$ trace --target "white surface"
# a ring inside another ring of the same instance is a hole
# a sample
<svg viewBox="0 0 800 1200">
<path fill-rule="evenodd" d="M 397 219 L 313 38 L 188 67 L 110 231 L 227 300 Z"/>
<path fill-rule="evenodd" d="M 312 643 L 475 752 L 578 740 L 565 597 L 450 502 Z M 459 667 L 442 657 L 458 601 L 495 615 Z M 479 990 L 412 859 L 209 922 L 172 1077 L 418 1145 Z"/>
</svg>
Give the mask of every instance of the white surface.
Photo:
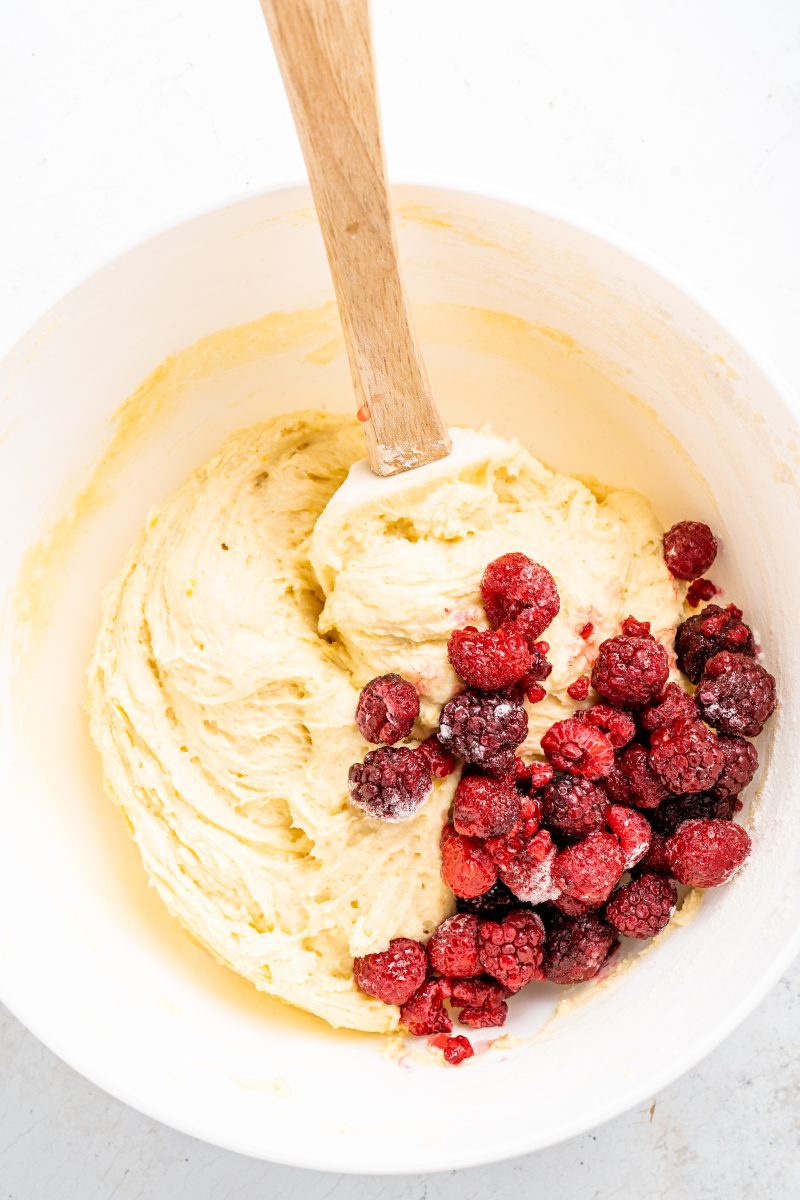
<svg viewBox="0 0 800 1200">
<path fill-rule="evenodd" d="M 380 4 L 376 13 L 390 163 L 396 176 L 435 173 L 494 181 L 585 214 L 638 239 L 705 287 L 763 344 L 796 384 L 800 381 L 796 334 L 800 306 L 797 213 L 800 196 L 800 97 L 797 82 L 800 18 L 793 4 L 703 4 L 563 4 L 555 11 L 524 4 Z M 16 118 L 2 125 L 4 176 L 0 261 L 4 262 L 0 337 L 43 297 L 154 225 L 241 189 L 299 175 L 300 164 L 254 3 L 194 4 L 165 1 L 129 7 L 118 3 L 62 7 L 45 2 L 17 8 L 0 56 L 0 110 Z M 662 1164 L 662 1179 L 642 1159 L 639 1179 L 657 1196 L 703 1195 L 704 1181 L 737 1162 L 743 1182 L 758 1150 L 743 1134 L 758 1135 L 762 1155 L 771 1141 L 775 1189 L 788 1180 L 797 1146 L 798 1096 L 789 1067 L 796 1053 L 788 1005 L 769 1021 L 771 1055 L 760 1060 L 755 1042 L 749 1061 L 774 1064 L 761 1083 L 759 1112 L 773 1114 L 773 1125 L 737 1127 L 733 1104 L 757 1098 L 712 1072 L 726 1058 L 724 1048 L 678 1089 L 689 1098 L 708 1093 L 684 1140 L 699 1156 L 692 1176 L 675 1140 Z M 207 1177 L 206 1196 L 226 1196 L 258 1180 L 291 1195 L 310 1178 L 246 1163 L 258 1175 Z M 574 1184 L 604 1196 L 625 1183 L 611 1165 L 628 1139 L 607 1131 L 605 1178 L 575 1178 Z M 92 1179 L 88 1146 L 73 1196 L 110 1195 L 119 1178 Z M 14 1197 L 36 1195 L 43 1185 L 7 1172 L 0 1157 L 0 1180 Z M 158 1160 L 127 1187 L 150 1193 L 164 1172 Z M 748 1191 L 769 1197 L 770 1175 L 762 1171 Z M 523 1178 L 531 1188 L 546 1176 L 533 1159 Z M 116 1146 L 120 1158 L 130 1151 L 128 1125 Z M 722 1139 L 717 1112 L 724 1106 L 730 1139 Z M 703 1172 L 704 1152 L 726 1159 Z M 203 1182 L 194 1179 L 191 1195 L 202 1196 Z M 783 1102 L 770 1108 L 767 1097 L 781 1093 Z M 705 1151 L 693 1130 L 705 1130 Z M 552 1176 L 567 1186 L 563 1169 Z"/>
</svg>

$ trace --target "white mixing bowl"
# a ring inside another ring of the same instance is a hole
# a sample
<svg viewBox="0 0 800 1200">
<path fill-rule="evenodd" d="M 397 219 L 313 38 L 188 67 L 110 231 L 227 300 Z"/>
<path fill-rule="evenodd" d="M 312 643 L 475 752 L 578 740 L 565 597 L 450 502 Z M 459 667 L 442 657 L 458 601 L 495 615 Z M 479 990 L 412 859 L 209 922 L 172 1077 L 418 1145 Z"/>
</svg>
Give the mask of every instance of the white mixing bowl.
<svg viewBox="0 0 800 1200">
<path fill-rule="evenodd" d="M 793 403 L 747 349 L 702 307 L 640 259 L 581 228 L 519 205 L 459 192 L 414 186 L 396 190 L 403 257 L 436 392 L 451 423 L 491 421 L 557 467 L 648 492 L 665 520 L 708 516 L 725 543 L 718 576 L 756 623 L 783 700 L 766 746 L 751 863 L 728 887 L 708 894 L 697 915 L 637 962 L 550 1017 L 559 989 L 546 985 L 514 1001 L 510 1040 L 455 1070 L 437 1067 L 424 1053 L 390 1054 L 380 1039 L 334 1033 L 265 999 L 210 958 L 162 912 L 120 815 L 103 796 L 81 709 L 84 669 L 99 618 L 99 595 L 149 511 L 236 428 L 283 409 L 321 404 L 350 409 L 347 375 L 331 309 L 278 318 L 177 361 L 115 417 L 118 406 L 165 357 L 226 326 L 330 303 L 329 277 L 307 193 L 295 188 L 249 198 L 172 228 L 112 262 L 56 304 L 0 363 L 0 476 L 6 517 L 0 579 L 5 598 L 0 809 L 0 995 L 24 1023 L 81 1073 L 148 1114 L 211 1142 L 288 1164 L 361 1172 L 436 1170 L 485 1162 L 546 1146 L 595 1125 L 653 1094 L 713 1048 L 747 1014 L 788 964 L 800 940 L 800 857 L 797 632 L 800 431 Z"/>
</svg>

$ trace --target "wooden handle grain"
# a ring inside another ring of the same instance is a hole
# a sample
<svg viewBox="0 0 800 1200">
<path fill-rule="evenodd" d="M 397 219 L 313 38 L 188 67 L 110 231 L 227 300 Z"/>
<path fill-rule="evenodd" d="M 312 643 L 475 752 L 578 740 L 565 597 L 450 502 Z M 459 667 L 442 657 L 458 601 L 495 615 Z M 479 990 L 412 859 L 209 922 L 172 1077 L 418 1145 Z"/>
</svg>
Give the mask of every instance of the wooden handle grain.
<svg viewBox="0 0 800 1200">
<path fill-rule="evenodd" d="M 360 416 L 364 421 L 369 465 L 378 475 L 391 475 L 443 457 L 450 451 L 450 440 L 431 395 L 427 376 L 413 328 L 399 268 L 395 230 L 389 199 L 379 119 L 369 17 L 368 0 L 261 0 L 302 146 L 337 297 Z"/>
</svg>

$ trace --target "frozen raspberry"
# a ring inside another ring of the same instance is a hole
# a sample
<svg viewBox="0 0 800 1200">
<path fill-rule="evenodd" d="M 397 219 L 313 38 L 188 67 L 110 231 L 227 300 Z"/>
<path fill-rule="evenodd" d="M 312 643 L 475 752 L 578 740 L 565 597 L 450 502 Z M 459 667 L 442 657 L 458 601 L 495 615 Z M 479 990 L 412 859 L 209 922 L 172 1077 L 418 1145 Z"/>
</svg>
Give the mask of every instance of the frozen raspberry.
<svg viewBox="0 0 800 1200">
<path fill-rule="evenodd" d="M 458 833 L 479 838 L 495 837 L 509 832 L 518 822 L 521 810 L 520 799 L 516 790 L 494 779 L 483 776 L 467 776 L 460 781 L 454 797 L 453 822 Z"/>
<path fill-rule="evenodd" d="M 643 939 L 652 937 L 659 933 L 668 923 L 677 903 L 677 888 L 672 880 L 662 875 L 653 873 L 643 873 L 618 890 L 606 905 L 605 912 L 606 920 L 623 935 L 634 938 Z"/>
<path fill-rule="evenodd" d="M 401 1022 L 413 1035 L 424 1036 L 440 1033 L 450 1033 L 452 1029 L 452 1021 L 444 1006 L 444 999 L 448 997 L 450 989 L 447 981 L 442 979 L 432 979 L 424 983 L 401 1007 L 400 1016 Z"/>
<path fill-rule="evenodd" d="M 448 1037 L 446 1043 L 443 1048 L 443 1056 L 446 1062 L 451 1065 L 457 1065 L 474 1055 L 474 1051 L 470 1042 L 465 1036 L 461 1035 Z"/>
<path fill-rule="evenodd" d="M 482 969 L 478 957 L 478 919 L 475 915 L 463 913 L 449 917 L 439 925 L 432 935 L 427 945 L 428 956 L 435 971 L 444 976 L 469 977 L 479 975 Z"/>
<path fill-rule="evenodd" d="M 696 693 L 696 699 L 703 718 L 723 733 L 751 737 L 757 736 L 776 707 L 775 678 L 759 664 L 742 654 L 723 651 L 708 659 Z"/>
<path fill-rule="evenodd" d="M 597 728 L 581 720 L 569 718 L 555 723 L 541 738 L 542 749 L 550 762 L 557 769 L 592 780 L 596 780 L 609 773 L 614 761 L 614 749 L 608 737 Z"/>
<path fill-rule="evenodd" d="M 540 683 L 546 680 L 552 672 L 552 665 L 547 658 L 550 647 L 546 641 L 535 641 L 531 647 L 531 666 L 525 678 L 521 681 L 523 686 L 532 684 L 534 682 Z"/>
<path fill-rule="evenodd" d="M 608 799 L 602 787 L 590 780 L 568 775 L 556 777 L 542 792 L 543 820 L 550 830 L 568 839 L 581 839 L 590 833 L 603 827 L 608 806 Z"/>
<path fill-rule="evenodd" d="M 610 797 L 615 803 L 629 804 L 639 808 L 648 809 L 657 808 L 666 797 L 667 791 L 663 783 L 653 770 L 648 749 L 634 742 L 624 749 L 616 761 L 627 787 L 627 799 L 621 787 L 615 790 L 613 786 L 617 779 L 616 775 L 603 782 Z"/>
<path fill-rule="evenodd" d="M 581 841 L 562 850 L 557 854 L 553 868 L 553 882 L 560 890 L 579 900 L 591 905 L 601 904 L 608 896 L 625 870 L 624 855 L 617 837 L 612 833 L 600 831 L 592 833 Z"/>
<path fill-rule="evenodd" d="M 573 719 L 584 721 L 605 733 L 614 749 L 621 749 L 632 740 L 636 732 L 635 722 L 627 712 L 604 704 L 595 704 L 583 710 L 579 710 L 573 713 Z"/>
<path fill-rule="evenodd" d="M 388 1004 L 403 1005 L 424 982 L 427 972 L 427 960 L 425 950 L 419 942 L 406 938 L 394 938 L 386 950 L 355 958 L 353 968 L 356 985 L 363 992 Z"/>
<path fill-rule="evenodd" d="M 719 747 L 716 734 L 699 720 L 681 719 L 654 732 L 651 738 L 650 762 L 653 769 L 665 785 L 672 793 L 680 795 L 703 792 L 712 787 L 721 773 L 725 757 Z"/>
<path fill-rule="evenodd" d="M 660 699 L 654 704 L 641 711 L 640 722 L 645 731 L 651 732 L 680 719 L 697 719 L 698 715 L 697 707 L 693 697 L 686 692 L 676 682 L 669 682 L 666 687 Z"/>
<path fill-rule="evenodd" d="M 756 747 L 750 742 L 736 736 L 721 734 L 718 739 L 718 745 L 723 754 L 724 762 L 722 770 L 713 787 L 714 795 L 721 799 L 725 799 L 738 796 L 752 781 L 758 766 L 758 755 Z"/>
<path fill-rule="evenodd" d="M 445 704 L 441 712 L 438 733 L 439 740 L 445 748 L 460 757 L 495 774 L 514 771 L 514 751 L 525 739 L 528 729 L 528 717 L 523 705 L 503 693 L 484 693 L 473 691 L 465 691 L 455 696 Z"/>
<path fill-rule="evenodd" d="M 650 636 L 635 636 L 621 635 L 602 642 L 592 670 L 591 680 L 595 689 L 603 700 L 609 704 L 625 708 L 636 708 L 650 703 L 661 694 L 669 675 L 669 665 L 667 651 Z"/>
<path fill-rule="evenodd" d="M 482 917 L 495 919 L 511 909 L 519 906 L 519 900 L 499 878 L 493 886 L 480 896 L 469 898 L 457 897 L 457 910 L 462 913 L 471 913 Z"/>
<path fill-rule="evenodd" d="M 552 872 L 556 856 L 556 848 L 548 831 L 542 829 L 531 835 L 525 834 L 523 821 L 523 831 L 513 833 L 505 838 L 489 839 L 487 846 L 496 864 L 500 878 L 519 900 L 532 905 L 544 903 L 556 897 L 560 889 L 554 884 Z"/>
<path fill-rule="evenodd" d="M 590 639 L 594 631 L 594 626 L 592 622 L 587 622 L 579 629 L 578 634 L 581 639 L 586 640 Z"/>
<path fill-rule="evenodd" d="M 710 792 L 669 797 L 653 815 L 653 823 L 663 835 L 669 836 L 674 833 L 681 824 L 690 819 L 711 818 L 722 820 L 731 820 L 735 812 L 735 803 L 733 798 L 720 799 Z"/>
<path fill-rule="evenodd" d="M 457 758 L 444 748 L 435 735 L 431 735 L 417 747 L 416 751 L 427 762 L 433 778 L 445 778 L 457 768 Z"/>
<path fill-rule="evenodd" d="M 517 992 L 533 979 L 541 979 L 545 931 L 540 917 L 535 913 L 524 910 L 516 910 L 508 914 L 500 921 L 482 921 L 478 932 L 479 954 L 484 970 L 495 978 L 510 992 Z"/>
<path fill-rule="evenodd" d="M 452 826 L 445 826 L 442 834 L 441 849 L 442 877 L 457 897 L 472 898 L 482 895 L 491 888 L 497 877 L 497 870 L 493 858 L 482 842 L 475 838 L 464 837 L 455 832 Z"/>
<path fill-rule="evenodd" d="M 650 824 L 643 814 L 631 808 L 611 804 L 605 814 L 605 822 L 609 830 L 618 837 L 624 857 L 624 869 L 629 870 L 640 862 L 647 853 L 651 843 L 652 831 Z"/>
<path fill-rule="evenodd" d="M 687 590 L 686 597 L 686 602 L 689 607 L 698 607 L 700 603 L 711 600 L 715 595 L 719 594 L 720 590 L 710 579 L 701 578 L 693 581 Z"/>
<path fill-rule="evenodd" d="M 742 865 L 749 854 L 752 840 L 742 827 L 734 822 L 711 819 L 697 819 L 684 822 L 668 841 L 666 853 L 672 873 L 677 880 L 687 885 L 707 888 L 726 883 Z"/>
<path fill-rule="evenodd" d="M 717 542 L 709 526 L 702 522 L 690 521 L 683 521 L 676 524 L 664 534 L 663 543 L 664 559 L 671 574 L 681 580 L 693 580 L 703 575 L 713 565 L 717 552 Z"/>
<path fill-rule="evenodd" d="M 374 743 L 393 744 L 409 735 L 419 713 L 419 696 L 412 684 L 403 679 L 398 674 L 392 673 L 372 679 L 361 691 L 356 710 L 356 725 L 366 741 Z"/>
<path fill-rule="evenodd" d="M 451 980 L 451 998 L 454 1008 L 459 1009 L 459 1021 L 464 1025 L 471 1028 L 482 1028 L 503 1026 L 506 1020 L 508 1009 L 505 999 L 509 992 L 495 979 L 481 979 Z"/>
<path fill-rule="evenodd" d="M 570 684 L 567 689 L 567 693 L 574 701 L 581 701 L 587 698 L 589 690 L 589 677 L 585 675 L 581 675 Z"/>
<path fill-rule="evenodd" d="M 709 657 L 725 650 L 755 658 L 756 650 L 752 630 L 742 619 L 742 611 L 733 605 L 722 608 L 711 603 L 702 612 L 688 618 L 677 627 L 675 638 L 675 651 L 678 668 L 694 683 L 698 683 Z"/>
<path fill-rule="evenodd" d="M 532 658 L 526 639 L 511 622 L 495 630 L 480 631 L 473 627 L 455 630 L 450 637 L 448 645 L 448 656 L 455 671 L 468 685 L 487 691 L 501 690 L 519 681 L 530 670 Z"/>
<path fill-rule="evenodd" d="M 349 772 L 349 794 L 351 803 L 370 816 L 388 822 L 400 822 L 413 817 L 431 793 L 432 777 L 428 765 L 416 752 L 406 748 L 383 747 L 367 753 L 363 762 L 351 765 Z"/>
<path fill-rule="evenodd" d="M 668 838 L 660 832 L 653 831 L 648 851 L 639 864 L 639 871 L 671 875 L 671 869 L 667 857 L 666 850 Z"/>
<path fill-rule="evenodd" d="M 545 698 L 547 694 L 546 690 L 537 683 L 533 683 L 525 688 L 525 696 L 531 705 L 537 704 Z"/>
<path fill-rule="evenodd" d="M 568 916 L 574 917 L 581 916 L 590 911 L 592 906 L 586 904 L 569 896 L 566 893 L 562 893 L 550 902 L 551 906 L 559 912 Z"/>
<path fill-rule="evenodd" d="M 651 628 L 651 623 L 646 621 L 642 622 L 632 616 L 628 616 L 622 623 L 621 629 L 623 635 L 630 637 L 652 637 Z"/>
<path fill-rule="evenodd" d="M 550 572 L 520 552 L 505 555 L 488 564 L 481 582 L 481 594 L 488 619 L 494 627 L 508 620 L 522 619 L 522 627 L 530 641 L 535 641 L 559 612 L 560 602 L 557 587 Z"/>
<path fill-rule="evenodd" d="M 628 779 L 620 764 L 620 755 L 615 760 L 610 772 L 601 782 L 609 800 L 612 804 L 629 806 L 633 805 L 633 797 Z"/>
<path fill-rule="evenodd" d="M 574 918 L 555 913 L 548 923 L 546 951 L 544 961 L 545 977 L 553 983 L 567 985 L 583 982 L 595 976 L 618 944 L 615 932 L 600 916 L 593 912 Z"/>
<path fill-rule="evenodd" d="M 552 766 L 548 763 L 535 760 L 529 765 L 527 777 L 532 790 L 538 790 L 544 788 L 554 777 L 554 772 Z"/>
</svg>

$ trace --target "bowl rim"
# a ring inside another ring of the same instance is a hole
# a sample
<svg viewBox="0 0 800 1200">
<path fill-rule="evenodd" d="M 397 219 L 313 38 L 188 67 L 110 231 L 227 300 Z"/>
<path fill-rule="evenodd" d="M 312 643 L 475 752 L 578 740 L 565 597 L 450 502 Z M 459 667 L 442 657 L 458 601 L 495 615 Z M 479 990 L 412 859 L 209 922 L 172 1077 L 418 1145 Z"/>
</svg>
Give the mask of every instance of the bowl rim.
<svg viewBox="0 0 800 1200">
<path fill-rule="evenodd" d="M 356 1175 L 401 1175 L 464 1169 L 508 1160 L 554 1146 L 600 1126 L 626 1112 L 677 1080 L 715 1049 L 747 1018 L 800 954 L 800 924 L 793 935 L 777 947 L 769 968 L 740 992 L 721 1018 L 659 1072 L 614 1089 L 610 1099 L 564 1122 L 556 1135 L 513 1137 L 482 1149 L 466 1147 L 462 1153 L 427 1151 L 414 1158 L 415 1151 L 386 1162 L 346 1162 L 332 1154 L 316 1153 L 312 1141 L 308 1154 L 300 1156 L 254 1147 L 246 1138 L 222 1137 L 200 1119 L 188 1119 L 120 1084 L 95 1064 L 87 1070 L 68 1046 L 36 1016 L 28 1019 L 24 998 L 17 995 L 9 977 L 0 978 L 0 1000 L 19 1021 L 66 1064 L 102 1090 L 150 1118 L 210 1144 L 263 1161 L 298 1168 Z M 635 241 L 577 211 L 553 206 L 506 188 L 488 189 L 478 181 L 430 174 L 424 177 L 392 179 L 392 187 L 458 194 L 470 200 L 507 204 L 593 238 L 642 267 L 686 297 L 703 316 L 725 333 L 763 377 L 789 411 L 800 418 L 800 397 L 775 362 L 705 290 Z M 102 271 L 148 243 L 203 217 L 283 193 L 312 208 L 309 184 L 298 180 L 278 182 L 262 188 L 237 192 L 153 225 L 121 244 L 114 252 L 75 272 L 72 278 L 46 289 L 42 301 L 25 309 L 9 337 L 0 335 L 0 369 L 56 307 Z"/>
</svg>

